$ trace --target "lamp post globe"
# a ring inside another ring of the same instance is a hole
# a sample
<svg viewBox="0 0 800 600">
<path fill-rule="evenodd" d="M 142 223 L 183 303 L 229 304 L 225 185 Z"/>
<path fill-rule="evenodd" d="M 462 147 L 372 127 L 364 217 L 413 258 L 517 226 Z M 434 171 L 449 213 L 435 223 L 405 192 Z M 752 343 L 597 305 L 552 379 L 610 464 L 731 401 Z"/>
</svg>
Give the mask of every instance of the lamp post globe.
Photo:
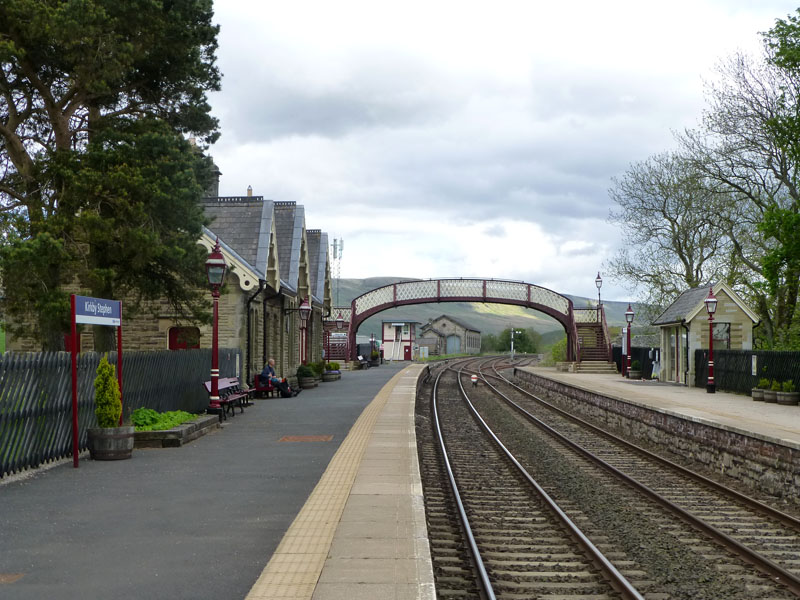
<svg viewBox="0 0 800 600">
<path fill-rule="evenodd" d="M 631 356 L 632 352 L 631 343 L 631 326 L 635 315 L 630 303 L 625 313 L 625 317 L 627 325 L 627 336 L 626 353 L 627 355 L 624 363 L 625 369 L 624 375 L 627 376 L 631 368 Z"/>
<path fill-rule="evenodd" d="M 213 308 L 211 380 L 210 401 L 214 403 L 219 401 L 219 392 L 218 337 L 219 305 L 220 289 L 223 283 L 227 269 L 227 264 L 221 250 L 218 237 L 205 263 L 207 279 L 211 289 Z"/>
<path fill-rule="evenodd" d="M 717 299 L 713 293 L 713 285 L 709 290 L 709 294 L 704 301 L 709 318 L 709 344 L 708 367 L 707 389 L 707 393 L 715 393 L 714 365 L 713 354 L 713 319 L 717 306 Z"/>
</svg>

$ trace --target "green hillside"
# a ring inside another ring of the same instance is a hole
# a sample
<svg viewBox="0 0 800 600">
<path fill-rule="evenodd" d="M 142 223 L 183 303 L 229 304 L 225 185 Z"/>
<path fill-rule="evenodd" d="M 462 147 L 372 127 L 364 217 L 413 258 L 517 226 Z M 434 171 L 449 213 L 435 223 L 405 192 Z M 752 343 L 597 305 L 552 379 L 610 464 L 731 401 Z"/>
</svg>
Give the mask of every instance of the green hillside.
<svg viewBox="0 0 800 600">
<path fill-rule="evenodd" d="M 489 333 L 497 334 L 508 327 L 533 328 L 547 338 L 550 344 L 558 339 L 564 330 L 558 322 L 545 314 L 518 306 L 487 303 L 464 303 L 442 302 L 399 307 L 382 312 L 367 319 L 359 328 L 358 334 L 368 336 L 373 332 L 379 337 L 382 320 L 415 320 L 423 324 L 444 314 L 464 322 L 484 334 Z M 332 281 L 334 306 L 349 306 L 354 298 L 374 289 L 393 283 L 412 280 L 406 278 L 375 277 L 363 279 L 343 279 Z M 607 319 L 610 325 L 624 325 L 624 313 L 627 307 L 627 302 L 604 302 Z M 596 300 L 574 296 L 568 296 L 576 308 L 583 308 L 596 305 Z"/>
</svg>

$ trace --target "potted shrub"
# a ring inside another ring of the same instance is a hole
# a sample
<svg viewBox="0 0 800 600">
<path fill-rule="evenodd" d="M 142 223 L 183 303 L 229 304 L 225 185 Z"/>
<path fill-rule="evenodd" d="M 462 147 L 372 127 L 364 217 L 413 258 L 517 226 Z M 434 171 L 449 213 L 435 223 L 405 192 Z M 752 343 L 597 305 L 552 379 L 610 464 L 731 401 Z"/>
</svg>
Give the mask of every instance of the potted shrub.
<svg viewBox="0 0 800 600">
<path fill-rule="evenodd" d="M 628 372 L 628 378 L 633 379 L 642 379 L 641 365 L 640 361 L 636 360 L 632 360 L 631 367 Z"/>
<path fill-rule="evenodd" d="M 781 383 L 777 380 L 773 380 L 770 385 L 769 389 L 765 389 L 764 394 L 764 401 L 767 402 L 773 403 L 777 402 L 777 392 L 781 390 Z"/>
<path fill-rule="evenodd" d="M 380 354 L 378 350 L 373 349 L 371 352 L 370 359 L 370 366 L 379 366 L 380 364 Z"/>
<path fill-rule="evenodd" d="M 764 391 L 770 387 L 770 383 L 768 379 L 764 378 L 760 378 L 758 382 L 756 387 L 751 390 L 751 395 L 754 401 L 764 401 Z"/>
<path fill-rule="evenodd" d="M 777 403 L 785 405 L 798 405 L 800 398 L 800 392 L 796 391 L 795 386 L 792 380 L 786 380 L 781 385 L 781 391 L 777 393 Z"/>
<path fill-rule="evenodd" d="M 341 373 L 339 369 L 340 366 L 338 362 L 331 362 L 325 364 L 325 369 L 322 374 L 322 382 L 329 382 L 337 380 L 341 378 Z"/>
<path fill-rule="evenodd" d="M 306 365 L 300 365 L 297 369 L 296 373 L 299 387 L 306 389 L 312 388 L 317 386 L 317 382 L 314 376 L 314 373 L 310 367 Z"/>
<path fill-rule="evenodd" d="M 117 460 L 131 458 L 134 442 L 134 425 L 119 426 L 122 407 L 121 402 L 121 395 L 114 368 L 104 356 L 101 360 L 96 371 L 97 375 L 94 381 L 95 395 L 95 411 L 98 427 L 88 429 L 88 444 L 91 458 L 95 460 Z"/>
</svg>

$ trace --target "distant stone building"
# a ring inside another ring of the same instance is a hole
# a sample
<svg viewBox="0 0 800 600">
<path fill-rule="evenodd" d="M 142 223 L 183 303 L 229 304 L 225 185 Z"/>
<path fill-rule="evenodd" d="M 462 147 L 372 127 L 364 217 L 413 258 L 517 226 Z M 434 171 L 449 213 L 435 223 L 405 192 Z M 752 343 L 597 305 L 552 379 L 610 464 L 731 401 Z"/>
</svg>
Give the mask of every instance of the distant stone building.
<svg viewBox="0 0 800 600">
<path fill-rule="evenodd" d="M 481 347 L 481 338 L 480 331 L 459 320 L 447 315 L 441 315 L 421 327 L 418 342 L 420 347 L 427 347 L 429 355 L 450 354 L 479 354 Z"/>
<path fill-rule="evenodd" d="M 660 338 L 661 380 L 692 385 L 695 379 L 694 350 L 709 348 L 709 321 L 704 301 L 712 285 L 685 290 L 652 324 L 660 328 Z M 757 315 L 726 283 L 713 284 L 714 294 L 718 300 L 713 329 L 714 349 L 732 349 L 747 350 L 752 349 L 754 324 L 760 320 Z"/>
</svg>

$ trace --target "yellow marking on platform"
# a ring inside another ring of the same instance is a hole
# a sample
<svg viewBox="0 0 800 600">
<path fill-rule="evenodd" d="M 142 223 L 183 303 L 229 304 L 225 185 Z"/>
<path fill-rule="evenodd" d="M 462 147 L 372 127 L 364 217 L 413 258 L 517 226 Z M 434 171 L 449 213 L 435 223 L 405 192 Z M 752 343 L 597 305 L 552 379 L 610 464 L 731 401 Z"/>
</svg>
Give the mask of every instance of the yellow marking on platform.
<svg viewBox="0 0 800 600">
<path fill-rule="evenodd" d="M 14 583 L 20 579 L 25 575 L 21 573 L 0 573 L 0 584 L 9 584 Z"/>
<path fill-rule="evenodd" d="M 377 420 L 399 380 L 408 375 L 408 369 L 404 369 L 395 375 L 379 392 L 361 414 L 331 460 L 328 467 L 290 527 L 270 560 L 246 597 L 247 600 L 310 600 L 317 583 L 347 501 L 363 456 Z"/>
</svg>

